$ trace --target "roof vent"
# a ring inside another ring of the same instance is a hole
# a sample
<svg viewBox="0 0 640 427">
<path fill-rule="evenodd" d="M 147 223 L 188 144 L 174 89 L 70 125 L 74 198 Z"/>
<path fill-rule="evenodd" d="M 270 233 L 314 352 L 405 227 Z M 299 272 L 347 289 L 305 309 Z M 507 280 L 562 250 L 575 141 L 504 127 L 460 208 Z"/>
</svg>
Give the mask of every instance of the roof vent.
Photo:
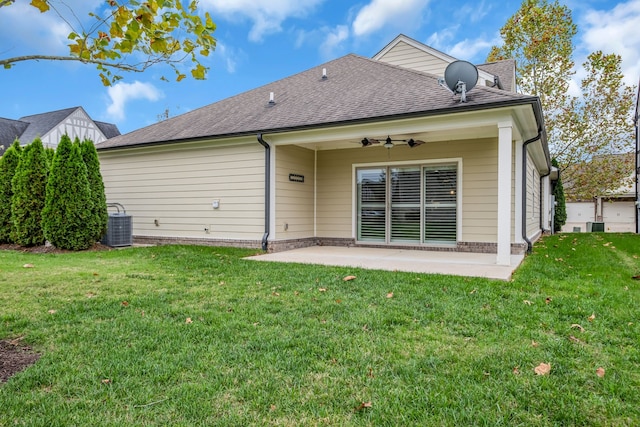
<svg viewBox="0 0 640 427">
<path fill-rule="evenodd" d="M 328 78 L 327 75 L 327 73 L 326 68 L 323 68 L 322 71 L 322 79 L 325 80 Z"/>
<path fill-rule="evenodd" d="M 274 96 L 274 92 L 270 92 L 269 101 L 269 105 L 274 105 L 275 103 Z"/>
</svg>

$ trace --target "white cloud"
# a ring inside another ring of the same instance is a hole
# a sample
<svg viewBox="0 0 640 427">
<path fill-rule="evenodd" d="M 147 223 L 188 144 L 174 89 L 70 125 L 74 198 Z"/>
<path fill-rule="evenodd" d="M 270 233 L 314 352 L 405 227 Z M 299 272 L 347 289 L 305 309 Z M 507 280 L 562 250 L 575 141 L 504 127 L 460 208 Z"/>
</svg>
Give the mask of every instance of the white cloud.
<svg viewBox="0 0 640 427">
<path fill-rule="evenodd" d="M 330 58 L 334 56 L 336 50 L 340 48 L 343 42 L 348 39 L 349 35 L 349 30 L 348 26 L 344 25 L 339 25 L 332 29 L 326 29 L 328 32 L 323 43 L 320 46 L 320 51 L 324 58 Z"/>
<path fill-rule="evenodd" d="M 471 40 L 465 39 L 454 44 L 450 44 L 456 40 L 456 34 L 461 25 L 456 25 L 434 33 L 427 39 L 426 44 L 435 48 L 455 58 L 470 61 L 476 63 L 484 62 L 489 51 L 492 46 L 501 44 L 502 41 L 498 33 L 491 39 L 479 37 Z"/>
<path fill-rule="evenodd" d="M 218 40 L 216 44 L 216 51 L 215 58 L 221 60 L 225 65 L 225 67 L 228 73 L 231 74 L 235 73 L 237 66 L 238 62 L 244 60 L 244 55 L 241 51 L 237 51 L 237 50 L 222 43 Z"/>
<path fill-rule="evenodd" d="M 428 4 L 430 0 L 406 0 L 402 1 L 394 0 L 372 0 L 370 3 L 362 8 L 357 15 L 353 23 L 353 33 L 357 36 L 363 36 L 374 32 L 388 25 L 395 27 L 407 28 L 417 20 L 421 20 L 422 13 Z"/>
<path fill-rule="evenodd" d="M 487 5 L 485 0 L 483 0 L 479 3 L 475 2 L 466 5 L 461 8 L 460 15 L 468 18 L 472 23 L 476 23 L 480 21 L 492 11 L 494 5 Z"/>
<path fill-rule="evenodd" d="M 632 0 L 617 4 L 613 9 L 605 11 L 591 10 L 584 15 L 581 27 L 584 31 L 581 41 L 581 48 L 588 53 L 601 49 L 605 53 L 615 53 L 621 56 L 623 60 L 623 72 L 625 76 L 625 84 L 636 85 L 640 76 L 640 38 L 637 33 L 640 26 L 640 0 Z M 583 57 L 580 63 L 585 62 Z"/>
<path fill-rule="evenodd" d="M 501 39 L 498 34 L 492 39 L 488 40 L 480 38 L 472 40 L 466 39 L 457 43 L 446 52 L 455 58 L 468 60 L 474 62 L 484 62 L 488 53 L 492 46 L 497 45 L 501 43 Z"/>
<path fill-rule="evenodd" d="M 3 51 L 10 56 L 25 54 L 45 54 L 52 55 L 65 53 L 68 33 L 72 30 L 52 12 L 43 13 L 26 3 L 16 3 L 10 6 L 2 7 L 3 21 L 0 31 L 0 38 L 3 44 Z M 13 53 L 15 48 L 15 55 Z"/>
<path fill-rule="evenodd" d="M 444 52 L 449 48 L 451 41 L 455 39 L 456 32 L 458 31 L 459 25 L 457 25 L 452 27 L 446 28 L 439 32 L 435 32 L 427 39 L 426 43 L 427 45 Z"/>
<path fill-rule="evenodd" d="M 281 24 L 287 19 L 293 17 L 304 17 L 325 0 L 201 0 L 201 6 L 205 7 L 213 11 L 214 16 L 218 15 L 230 20 L 241 20 L 248 19 L 254 23 L 249 34 L 249 40 L 256 42 L 262 41 L 266 35 L 276 33 L 282 31 Z"/>
<path fill-rule="evenodd" d="M 9 6 L 2 7 L 2 25 L 0 25 L 0 40 L 2 40 L 3 56 L 7 57 L 28 54 L 42 54 L 51 55 L 68 54 L 68 35 L 73 29 L 70 24 L 79 32 L 83 24 L 95 22 L 95 18 L 89 16 L 89 12 L 96 12 L 98 7 L 105 3 L 100 0 L 68 0 L 64 2 L 51 2 L 52 9 L 43 14 L 26 2 L 16 2 Z"/>
<path fill-rule="evenodd" d="M 164 96 L 163 94 L 151 84 L 136 81 L 132 83 L 119 82 L 108 88 L 108 95 L 110 99 L 110 103 L 107 108 L 107 113 L 109 117 L 115 120 L 123 120 L 125 117 L 125 104 L 131 100 L 144 99 L 151 101 L 156 101 Z"/>
</svg>

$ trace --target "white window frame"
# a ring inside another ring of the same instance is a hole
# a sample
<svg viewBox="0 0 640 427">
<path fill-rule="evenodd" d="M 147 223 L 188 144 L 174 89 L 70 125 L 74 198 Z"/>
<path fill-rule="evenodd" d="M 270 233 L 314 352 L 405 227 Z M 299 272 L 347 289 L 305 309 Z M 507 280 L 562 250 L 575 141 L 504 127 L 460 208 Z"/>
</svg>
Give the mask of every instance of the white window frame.
<svg viewBox="0 0 640 427">
<path fill-rule="evenodd" d="M 463 209 L 463 164 L 461 156 L 453 158 L 447 158 L 423 160 L 413 160 L 386 162 L 356 163 L 352 163 L 352 238 L 358 243 L 370 245 L 389 246 L 417 246 L 450 247 L 456 244 L 418 243 L 412 243 L 392 242 L 388 243 L 364 241 L 357 240 L 357 212 L 358 208 L 357 193 L 357 169 L 362 168 L 388 167 L 391 168 L 401 166 L 417 166 L 421 168 L 441 164 L 456 164 L 457 170 L 457 196 L 456 201 L 457 205 L 456 226 L 456 242 L 463 241 L 462 225 Z"/>
</svg>

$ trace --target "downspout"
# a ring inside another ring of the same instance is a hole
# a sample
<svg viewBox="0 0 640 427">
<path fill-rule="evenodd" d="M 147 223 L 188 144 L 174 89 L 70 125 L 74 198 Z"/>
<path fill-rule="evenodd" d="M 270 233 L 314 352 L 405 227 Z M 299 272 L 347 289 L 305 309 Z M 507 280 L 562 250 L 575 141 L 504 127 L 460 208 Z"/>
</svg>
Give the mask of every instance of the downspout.
<svg viewBox="0 0 640 427">
<path fill-rule="evenodd" d="M 540 127 L 536 136 L 528 140 L 524 141 L 523 145 L 522 166 L 522 219 L 522 236 L 527 245 L 527 252 L 529 255 L 532 251 L 532 243 L 527 234 L 527 223 L 526 219 L 527 205 L 527 179 L 528 175 L 527 170 L 527 146 L 532 143 L 541 139 L 543 132 L 541 127 Z"/>
<path fill-rule="evenodd" d="M 262 250 L 267 251 L 268 249 L 268 239 L 270 232 L 270 168 L 271 148 L 269 144 L 262 139 L 262 133 L 258 133 L 257 138 L 258 142 L 265 148 L 265 203 L 264 201 L 265 209 L 265 231 L 262 240 Z"/>
</svg>

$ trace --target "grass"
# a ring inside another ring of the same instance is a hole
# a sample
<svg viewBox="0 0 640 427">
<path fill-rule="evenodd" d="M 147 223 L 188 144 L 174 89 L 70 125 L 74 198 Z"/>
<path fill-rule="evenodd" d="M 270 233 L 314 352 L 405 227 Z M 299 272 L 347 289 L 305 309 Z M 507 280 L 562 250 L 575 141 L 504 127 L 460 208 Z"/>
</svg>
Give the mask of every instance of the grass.
<svg viewBox="0 0 640 427">
<path fill-rule="evenodd" d="M 586 233 L 547 237 L 537 245 L 510 282 L 471 278 L 289 264 L 259 263 L 241 259 L 251 251 L 203 247 L 171 246 L 63 254 L 31 254 L 13 251 L 0 251 L 0 338 L 18 338 L 42 353 L 41 360 L 0 387 L 0 425 L 56 426 L 67 425 L 227 425 L 231 426 L 372 425 L 506 425 L 513 426 L 590 425 L 631 426 L 640 424 L 640 283 L 631 277 L 640 273 L 640 235 Z M 542 362 L 551 364 L 550 375 L 537 376 L 533 369 Z M 346 275 L 356 275 L 356 280 L 342 281 Z M 596 368 L 604 368 L 605 376 L 596 375 Z"/>
</svg>

